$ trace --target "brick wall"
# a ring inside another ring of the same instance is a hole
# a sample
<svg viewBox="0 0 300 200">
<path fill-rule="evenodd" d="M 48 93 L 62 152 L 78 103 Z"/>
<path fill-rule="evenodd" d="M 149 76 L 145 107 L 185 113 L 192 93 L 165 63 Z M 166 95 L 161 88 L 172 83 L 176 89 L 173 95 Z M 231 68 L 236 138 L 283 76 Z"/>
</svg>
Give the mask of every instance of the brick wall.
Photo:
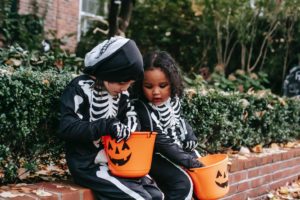
<svg viewBox="0 0 300 200">
<path fill-rule="evenodd" d="M 74 52 L 77 42 L 77 30 L 79 22 L 79 0 L 47 0 L 43 1 L 25 0 L 20 0 L 19 9 L 19 14 L 26 14 L 36 12 L 33 8 L 33 2 L 38 2 L 38 12 L 39 16 L 44 17 L 45 21 L 45 31 L 53 30 L 56 31 L 56 37 L 61 38 L 69 34 L 73 34 L 73 36 L 69 38 L 66 44 L 63 48 Z M 49 34 L 46 38 L 51 36 Z"/>
<path fill-rule="evenodd" d="M 251 156 L 245 159 L 241 159 L 237 158 L 231 159 L 231 164 L 229 167 L 229 181 L 230 189 L 228 195 L 219 200 L 266 200 L 269 192 L 298 179 L 300 175 L 300 148 L 293 148 L 295 149 L 283 150 L 273 154 Z M 40 200 L 44 199 L 53 200 L 94 200 L 91 190 L 77 186 L 70 182 L 43 182 L 35 184 L 24 184 L 0 186 L 0 200 L 8 200 L 12 199 L 17 200 Z M 3 197 L 5 193 L 9 196 L 13 195 L 16 197 Z M 44 193 L 51 196 L 38 196 Z M 40 190 L 40 194 L 36 192 Z"/>
<path fill-rule="evenodd" d="M 300 148 L 294 148 L 296 149 L 282 150 L 275 153 L 259 156 L 259 154 L 255 156 L 244 159 L 233 159 L 231 164 L 229 168 L 230 173 L 229 176 L 229 180 L 230 190 L 226 197 L 222 198 L 222 200 L 246 200 L 247 198 L 251 198 L 251 200 L 260 200 L 267 199 L 266 195 L 271 191 L 274 190 L 291 182 L 298 179 L 300 175 Z"/>
</svg>

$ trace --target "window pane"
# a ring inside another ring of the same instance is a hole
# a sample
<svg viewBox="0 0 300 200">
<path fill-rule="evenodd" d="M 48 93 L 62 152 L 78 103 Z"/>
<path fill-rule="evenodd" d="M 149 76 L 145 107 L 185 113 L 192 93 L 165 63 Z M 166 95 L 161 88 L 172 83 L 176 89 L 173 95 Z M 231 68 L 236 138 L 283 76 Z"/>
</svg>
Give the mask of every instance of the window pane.
<svg viewBox="0 0 300 200">
<path fill-rule="evenodd" d="M 82 11 L 89 13 L 91 13 L 95 15 L 104 16 L 107 14 L 108 6 L 108 0 L 83 0 L 82 3 Z"/>
</svg>

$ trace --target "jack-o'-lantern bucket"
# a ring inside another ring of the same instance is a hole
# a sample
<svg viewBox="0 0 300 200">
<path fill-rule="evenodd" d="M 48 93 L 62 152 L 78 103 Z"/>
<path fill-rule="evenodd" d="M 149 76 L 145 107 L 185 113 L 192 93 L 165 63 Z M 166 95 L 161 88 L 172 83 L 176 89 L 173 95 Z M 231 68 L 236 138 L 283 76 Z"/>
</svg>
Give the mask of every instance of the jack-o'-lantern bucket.
<svg viewBox="0 0 300 200">
<path fill-rule="evenodd" d="M 103 142 L 105 150 L 108 160 L 108 166 L 112 174 L 120 177 L 129 178 L 133 178 L 140 177 L 144 176 L 149 173 L 151 166 L 152 158 L 153 156 L 154 144 L 157 133 L 155 132 L 133 132 L 128 140 L 123 140 L 118 143 L 108 135 L 102 137 Z"/>
<path fill-rule="evenodd" d="M 198 158 L 205 166 L 200 168 L 193 168 L 187 171 L 190 175 L 192 179 L 194 186 L 194 192 L 197 198 L 201 200 L 214 200 L 220 198 L 224 196 L 228 193 L 229 189 L 228 180 L 228 166 L 227 168 L 228 160 L 228 156 L 225 154 L 213 154 Z"/>
</svg>

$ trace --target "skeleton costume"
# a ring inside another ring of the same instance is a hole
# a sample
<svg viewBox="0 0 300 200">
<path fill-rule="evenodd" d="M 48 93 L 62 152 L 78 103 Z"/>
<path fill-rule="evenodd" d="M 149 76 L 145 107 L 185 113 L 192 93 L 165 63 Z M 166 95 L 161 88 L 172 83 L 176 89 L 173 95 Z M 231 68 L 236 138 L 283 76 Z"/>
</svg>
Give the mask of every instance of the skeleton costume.
<svg viewBox="0 0 300 200">
<path fill-rule="evenodd" d="M 166 199 L 172 199 L 176 200 L 181 199 L 191 200 L 193 193 L 193 184 L 191 179 L 187 173 L 181 167 L 188 168 L 201 167 L 201 163 L 196 160 L 198 156 L 194 149 L 197 143 L 197 139 L 193 132 L 191 127 L 181 115 L 181 106 L 178 96 L 172 99 L 170 97 L 164 104 L 157 106 L 154 105 L 141 100 L 135 101 L 135 106 L 141 125 L 141 130 L 150 130 L 150 124 L 149 114 L 154 124 L 154 130 L 158 132 L 155 145 L 155 151 L 150 172 L 151 177 L 153 178 L 164 193 Z"/>
<path fill-rule="evenodd" d="M 97 84 L 97 81 L 101 81 L 120 82 L 124 81 L 135 80 L 139 77 L 143 76 L 142 59 L 138 49 L 133 41 L 122 37 L 114 37 L 109 40 L 104 41 L 87 54 L 85 58 L 85 75 L 81 75 L 71 81 L 64 91 L 61 100 L 61 117 L 59 133 L 60 137 L 66 141 L 66 157 L 68 166 L 74 180 L 78 184 L 92 189 L 97 200 L 132 199 L 163 199 L 162 193 L 153 182 L 150 178 L 146 177 L 131 179 L 122 178 L 112 175 L 108 169 L 107 162 L 102 143 L 100 137 L 109 133 L 112 127 L 121 128 L 119 132 L 123 132 L 122 128 L 132 131 L 139 129 L 139 124 L 132 106 L 129 101 L 129 96 L 127 91 L 115 96 L 110 95 L 101 84 Z M 119 126 L 120 122 L 125 125 Z"/>
</svg>

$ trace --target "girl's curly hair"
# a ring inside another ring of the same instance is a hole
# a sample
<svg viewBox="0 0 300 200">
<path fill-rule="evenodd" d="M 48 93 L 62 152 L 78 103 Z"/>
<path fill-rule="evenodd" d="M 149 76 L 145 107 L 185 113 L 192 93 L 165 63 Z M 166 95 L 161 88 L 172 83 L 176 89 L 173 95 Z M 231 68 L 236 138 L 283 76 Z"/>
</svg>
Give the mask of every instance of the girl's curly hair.
<svg viewBox="0 0 300 200">
<path fill-rule="evenodd" d="M 171 87 L 171 98 L 174 98 L 175 96 L 182 97 L 183 93 L 183 83 L 181 75 L 179 71 L 179 68 L 176 62 L 172 57 L 170 54 L 165 51 L 161 51 L 157 50 L 156 51 L 150 52 L 146 54 L 143 58 L 144 66 L 144 71 L 145 71 L 157 68 L 161 69 L 163 71 L 170 81 Z M 133 91 L 134 89 L 135 96 L 139 96 L 143 98 L 145 97 L 141 94 L 143 94 L 142 85 L 143 80 L 140 80 L 134 84 Z"/>
</svg>

